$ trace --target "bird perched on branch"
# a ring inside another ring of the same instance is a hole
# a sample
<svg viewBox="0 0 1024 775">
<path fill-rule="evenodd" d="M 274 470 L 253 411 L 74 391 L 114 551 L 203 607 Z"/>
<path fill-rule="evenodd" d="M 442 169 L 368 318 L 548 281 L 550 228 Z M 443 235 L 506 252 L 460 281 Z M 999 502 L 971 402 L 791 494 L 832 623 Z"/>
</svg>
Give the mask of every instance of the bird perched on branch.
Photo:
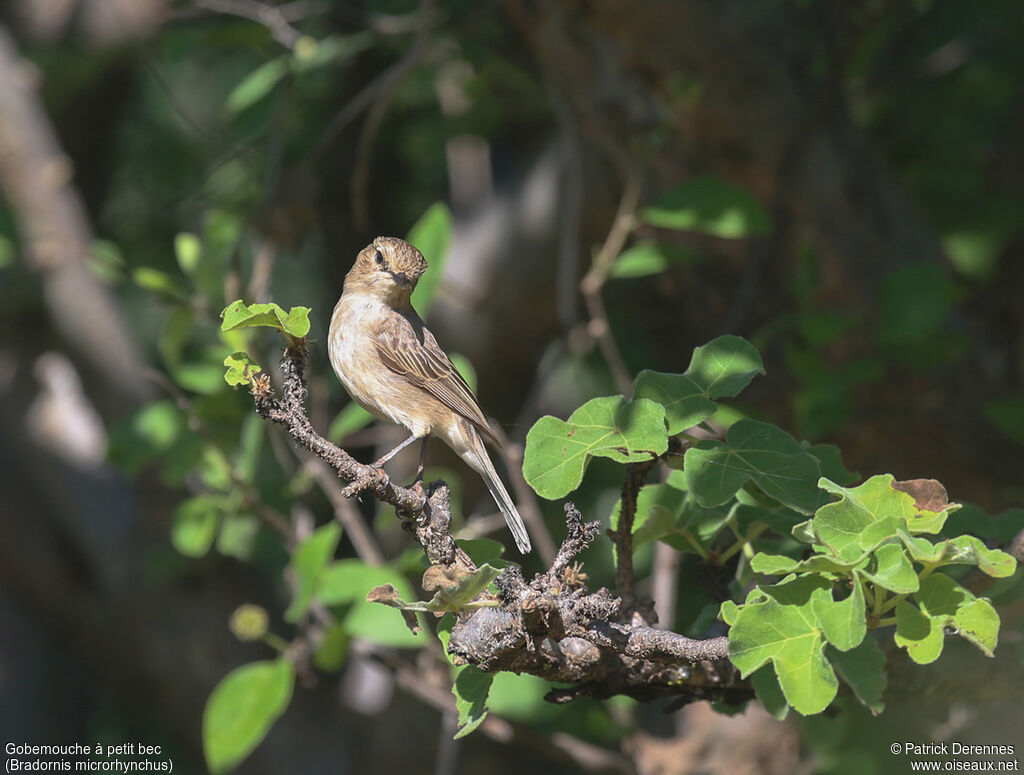
<svg viewBox="0 0 1024 775">
<path fill-rule="evenodd" d="M 530 552 L 531 543 L 521 517 L 495 470 L 483 441 L 499 444 L 471 390 L 411 305 L 410 296 L 428 264 L 417 248 L 399 238 L 379 237 L 361 251 L 345 279 L 343 292 L 333 312 L 329 332 L 328 352 L 333 368 L 353 400 L 376 417 L 405 427 L 412 435 L 373 464 L 377 469 L 416 440 L 422 440 L 417 478 L 422 475 L 427 439 L 431 435 L 443 440 L 482 477 L 503 515 L 522 554 Z"/>
</svg>

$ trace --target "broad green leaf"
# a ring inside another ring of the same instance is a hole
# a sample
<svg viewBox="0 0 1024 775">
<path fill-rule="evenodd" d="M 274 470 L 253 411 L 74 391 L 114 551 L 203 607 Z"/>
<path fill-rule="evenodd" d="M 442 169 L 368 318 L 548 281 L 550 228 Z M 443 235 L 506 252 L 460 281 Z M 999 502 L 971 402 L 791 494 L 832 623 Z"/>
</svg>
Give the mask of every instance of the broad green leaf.
<svg viewBox="0 0 1024 775">
<path fill-rule="evenodd" d="M 770 666 L 764 666 L 753 673 L 750 677 L 750 682 L 757 698 L 768 713 L 778 720 L 784 720 L 788 715 L 789 707 L 775 672 Z"/>
<path fill-rule="evenodd" d="M 444 266 L 448 256 L 452 230 L 452 216 L 445 202 L 436 202 L 428 208 L 411 229 L 407 237 L 408 242 L 418 248 L 428 263 L 428 270 L 418 281 L 411 300 L 414 307 L 422 318 L 426 318 L 433 301 L 438 284 L 443 274 Z"/>
<path fill-rule="evenodd" d="M 535 724 L 558 713 L 556 707 L 543 699 L 551 687 L 547 680 L 526 673 L 517 675 L 510 672 L 501 672 L 494 675 L 488 698 L 488 707 L 491 712 L 514 721 Z"/>
<path fill-rule="evenodd" d="M 347 658 L 351 638 L 342 625 L 335 623 L 326 628 L 322 639 L 313 655 L 313 664 L 320 670 L 327 672 L 338 672 Z"/>
<path fill-rule="evenodd" d="M 290 55 L 283 55 L 262 64 L 241 80 L 229 94 L 225 102 L 225 106 L 230 113 L 238 113 L 266 97 L 289 71 L 289 65 Z"/>
<path fill-rule="evenodd" d="M 749 480 L 758 486 L 766 495 L 802 513 L 811 513 L 817 501 L 815 482 L 819 476 L 819 462 L 787 433 L 772 425 L 751 420 L 741 420 L 729 428 L 724 443 L 717 441 L 704 441 L 686 450 L 684 461 L 687 485 L 701 506 L 711 507 L 727 503 Z"/>
<path fill-rule="evenodd" d="M 325 571 L 327 564 L 333 556 L 341 534 L 341 529 L 337 523 L 331 522 L 316 529 L 313 534 L 299 545 L 293 553 L 291 566 L 294 574 L 294 594 L 292 602 L 283 616 L 287 622 L 297 622 L 307 611 Z"/>
<path fill-rule="evenodd" d="M 184 349 L 190 337 L 194 323 L 194 314 L 192 309 L 187 306 L 182 305 L 174 308 L 169 316 L 158 341 L 158 346 L 161 356 L 169 368 L 174 369 L 181 363 Z"/>
<path fill-rule="evenodd" d="M 905 530 L 901 528 L 897 533 L 913 560 L 928 564 L 936 564 L 940 562 L 945 554 L 947 546 L 946 542 L 936 544 L 925 538 L 912 536 Z"/>
<path fill-rule="evenodd" d="M 523 467 L 525 479 L 537 493 L 547 499 L 561 498 L 579 486 L 589 460 L 594 456 L 606 457 L 621 463 L 644 461 L 663 454 L 668 448 L 664 408 L 651 400 L 639 399 L 630 402 L 619 396 L 592 399 L 581 406 L 565 421 L 549 416 L 543 417 L 534 424 L 527 436 Z"/>
<path fill-rule="evenodd" d="M 812 445 L 805 441 L 803 445 L 813 456 L 819 460 L 822 475 L 832 481 L 845 486 L 857 480 L 859 476 L 847 469 L 842 462 L 840 449 L 836 445 L 826 444 L 820 444 Z"/>
<path fill-rule="evenodd" d="M 968 564 L 977 566 L 980 570 L 990 576 L 998 578 L 1006 578 L 1012 576 L 1017 568 L 1017 563 L 1014 557 L 1000 550 L 988 549 L 980 539 L 969 535 L 964 535 L 948 540 L 945 544 L 945 551 L 942 564 Z"/>
<path fill-rule="evenodd" d="M 659 273 L 665 270 L 668 265 L 668 260 L 659 244 L 651 242 L 640 242 L 621 253 L 612 264 L 609 273 L 609 278 L 637 278 Z"/>
<path fill-rule="evenodd" d="M 294 307 L 286 313 L 281 307 L 274 303 L 265 303 L 246 305 L 240 300 L 236 300 L 223 310 L 221 314 L 222 320 L 221 330 L 225 332 L 245 327 L 264 326 L 276 328 L 294 337 L 304 337 L 310 330 L 309 314 L 310 307 Z"/>
<path fill-rule="evenodd" d="M 247 353 L 241 352 L 235 352 L 225 358 L 223 364 L 226 368 L 224 379 L 227 384 L 233 387 L 250 384 L 252 376 L 256 373 L 263 371 L 261 367 L 250 359 Z"/>
<path fill-rule="evenodd" d="M 879 547 L 874 551 L 871 563 L 862 571 L 864 576 L 875 584 L 883 588 L 899 594 L 906 594 L 918 591 L 919 587 L 919 580 L 911 562 L 906 553 L 902 544 L 888 543 Z"/>
<path fill-rule="evenodd" d="M 359 560 L 351 559 L 333 562 L 323 570 L 315 597 L 328 606 L 345 606 L 346 610 L 340 616 L 341 623 L 350 635 L 361 637 L 379 644 L 404 648 L 423 647 L 424 637 L 413 634 L 404 623 L 402 617 L 384 606 L 367 601 L 366 597 L 374 588 L 390 584 L 401 598 L 409 600 L 414 597 L 412 588 L 406 578 L 393 567 L 368 565 Z"/>
<path fill-rule="evenodd" d="M 639 215 L 643 220 L 653 225 L 666 228 L 697 231 L 724 238 L 745 238 L 765 235 L 771 232 L 771 223 L 766 213 L 756 199 L 746 192 L 717 178 L 708 177 L 692 179 L 670 190 Z"/>
<path fill-rule="evenodd" d="M 244 561 L 250 559 L 252 555 L 255 541 L 259 533 L 260 525 L 259 521 L 253 514 L 226 513 L 215 543 L 217 550 L 222 555 L 234 557 Z"/>
<path fill-rule="evenodd" d="M 847 562 L 857 561 L 888 538 L 897 534 L 897 530 L 904 525 L 907 517 L 916 514 L 912 499 L 908 494 L 891 489 L 892 475 L 874 476 L 858 487 L 849 489 L 841 487 L 825 478 L 820 479 L 819 486 L 826 491 L 841 496 L 840 500 L 821 507 L 810 524 L 818 539 L 838 558 Z"/>
<path fill-rule="evenodd" d="M 132 274 L 132 278 L 136 285 L 142 288 L 165 296 L 175 301 L 182 302 L 187 301 L 187 294 L 180 284 L 163 271 L 150 267 L 143 266 L 135 269 Z"/>
<path fill-rule="evenodd" d="M 710 417 L 718 407 L 713 399 L 735 396 L 746 387 L 755 376 L 764 373 L 761 357 L 755 348 L 742 338 L 733 336 L 722 336 L 694 350 L 689 366 L 684 374 L 672 374 L 645 370 L 640 373 L 634 382 L 634 399 L 646 398 L 664 405 L 669 435 L 675 435 Z"/>
<path fill-rule="evenodd" d="M 829 587 L 825 581 L 809 576 L 764 589 L 769 594 L 761 600 L 743 605 L 735 616 L 729 635 L 729 658 L 745 677 L 771 661 L 787 701 L 795 710 L 805 715 L 821 712 L 831 703 L 837 691 L 837 678 L 824 653 L 824 641 L 819 621 L 812 608 L 811 596 L 814 591 Z"/>
<path fill-rule="evenodd" d="M 945 628 L 952 628 L 990 657 L 997 643 L 1000 618 L 989 601 L 983 598 L 977 598 L 950 577 L 936 572 L 921 581 L 920 589 L 914 597 L 917 606 L 901 600 L 895 611 L 897 621 L 896 644 L 906 649 L 913 660 L 921 664 L 933 662 L 942 652 Z"/>
<path fill-rule="evenodd" d="M 992 657 L 998 641 L 998 633 L 1000 625 L 1000 617 L 990 602 L 983 598 L 978 598 L 961 605 L 954 616 L 954 625 L 961 636 L 973 643 L 988 656 Z"/>
<path fill-rule="evenodd" d="M 718 618 L 725 623 L 730 626 L 734 625 L 740 611 L 740 607 L 732 600 L 726 600 L 721 603 Z"/>
<path fill-rule="evenodd" d="M 450 360 L 471 390 L 475 392 L 477 390 L 478 380 L 475 369 L 469 359 L 459 353 L 454 352 L 449 354 Z"/>
<path fill-rule="evenodd" d="M 186 275 L 192 275 L 198 267 L 202 254 L 202 247 L 199 238 L 194 234 L 187 232 L 182 232 L 176 235 L 174 243 L 175 253 L 179 266 Z"/>
<path fill-rule="evenodd" d="M 374 417 L 353 400 L 341 410 L 332 422 L 328 430 L 327 439 L 337 443 L 349 435 L 373 423 Z"/>
<path fill-rule="evenodd" d="M 486 717 L 488 710 L 486 703 L 493 679 L 493 674 L 487 673 L 472 665 L 466 665 L 456 669 L 453 684 L 453 692 L 455 696 L 458 715 L 458 729 L 454 737 L 459 739 L 473 732 Z"/>
<path fill-rule="evenodd" d="M 819 622 L 823 634 L 828 642 L 840 651 L 848 651 L 861 643 L 866 635 L 866 620 L 863 590 L 855 572 L 853 576 L 852 591 L 844 600 L 834 600 L 831 588 L 818 589 L 813 592 L 811 598 L 812 609 Z"/>
<path fill-rule="evenodd" d="M 203 747 L 207 763 L 212 773 L 222 773 L 234 768 L 260 744 L 273 724 L 284 712 L 291 699 L 294 683 L 294 669 L 287 660 L 281 658 L 276 660 L 256 662 L 236 668 L 221 680 L 208 699 L 202 719 Z"/>
<path fill-rule="evenodd" d="M 915 606 L 907 601 L 901 601 L 895 606 L 896 629 L 894 640 L 897 645 L 906 649 L 911 659 L 919 664 L 929 664 L 937 659 L 941 653 L 944 643 L 944 628 L 941 621 L 928 616 Z"/>
<path fill-rule="evenodd" d="M 827 649 L 827 656 L 843 681 L 850 686 L 858 700 L 872 711 L 876 715 L 884 709 L 882 698 L 887 682 L 885 671 L 886 658 L 873 637 L 866 637 L 859 645 L 850 651 L 844 652 L 833 649 Z"/>
<path fill-rule="evenodd" d="M 190 557 L 201 557 L 207 553 L 217 534 L 217 530 L 226 502 L 224 495 L 202 494 L 187 499 L 176 508 L 172 519 L 171 536 L 172 543 L 179 552 Z"/>
<path fill-rule="evenodd" d="M 499 541 L 492 539 L 484 538 L 480 539 L 456 539 L 457 546 L 465 552 L 478 567 L 483 564 L 498 561 L 504 552 L 505 548 L 504 544 Z"/>
</svg>

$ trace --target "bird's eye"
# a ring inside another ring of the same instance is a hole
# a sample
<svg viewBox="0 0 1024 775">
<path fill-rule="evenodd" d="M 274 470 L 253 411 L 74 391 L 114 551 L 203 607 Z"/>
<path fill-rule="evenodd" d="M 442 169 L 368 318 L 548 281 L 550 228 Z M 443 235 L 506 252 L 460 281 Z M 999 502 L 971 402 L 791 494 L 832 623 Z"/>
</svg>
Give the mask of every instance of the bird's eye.
<svg viewBox="0 0 1024 775">
<path fill-rule="evenodd" d="M 379 266 L 384 266 L 384 257 L 382 253 L 379 249 L 375 249 L 374 262 Z"/>
</svg>

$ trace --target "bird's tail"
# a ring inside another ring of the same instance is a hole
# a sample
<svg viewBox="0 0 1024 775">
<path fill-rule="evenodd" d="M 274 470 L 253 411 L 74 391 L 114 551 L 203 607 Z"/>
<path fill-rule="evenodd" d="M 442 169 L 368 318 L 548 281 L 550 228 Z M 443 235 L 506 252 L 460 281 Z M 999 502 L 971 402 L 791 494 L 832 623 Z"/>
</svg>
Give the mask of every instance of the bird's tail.
<svg viewBox="0 0 1024 775">
<path fill-rule="evenodd" d="M 521 553 L 525 555 L 531 551 L 531 543 L 525 525 L 515 505 L 496 472 L 485 451 L 484 458 L 486 462 L 485 469 L 481 474 L 492 496 L 499 507 Z"/>
<path fill-rule="evenodd" d="M 523 521 L 512 499 L 505 488 L 495 469 L 482 440 L 475 429 L 467 428 L 468 432 L 461 438 L 463 449 L 460 457 L 481 475 L 497 505 L 501 511 L 521 553 L 526 554 L 531 551 L 531 543 Z"/>
</svg>

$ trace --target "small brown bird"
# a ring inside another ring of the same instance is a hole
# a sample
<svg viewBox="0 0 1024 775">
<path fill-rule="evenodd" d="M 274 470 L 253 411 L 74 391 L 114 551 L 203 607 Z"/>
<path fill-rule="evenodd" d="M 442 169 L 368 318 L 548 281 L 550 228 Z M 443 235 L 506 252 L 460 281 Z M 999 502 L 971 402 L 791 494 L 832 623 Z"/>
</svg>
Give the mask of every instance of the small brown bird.
<svg viewBox="0 0 1024 775">
<path fill-rule="evenodd" d="M 505 518 L 520 551 L 526 555 L 532 546 L 523 522 L 513 502 L 497 474 L 484 445 L 484 438 L 499 445 L 471 390 L 411 305 L 410 296 L 428 264 L 417 248 L 399 238 L 379 237 L 361 251 L 346 277 L 343 290 L 330 322 L 328 349 L 332 366 L 353 400 L 376 417 L 405 427 L 412 435 L 374 464 L 377 468 L 418 439 L 422 439 L 418 477 L 422 472 L 427 436 L 440 437 L 474 470 L 481 475 Z"/>
</svg>

